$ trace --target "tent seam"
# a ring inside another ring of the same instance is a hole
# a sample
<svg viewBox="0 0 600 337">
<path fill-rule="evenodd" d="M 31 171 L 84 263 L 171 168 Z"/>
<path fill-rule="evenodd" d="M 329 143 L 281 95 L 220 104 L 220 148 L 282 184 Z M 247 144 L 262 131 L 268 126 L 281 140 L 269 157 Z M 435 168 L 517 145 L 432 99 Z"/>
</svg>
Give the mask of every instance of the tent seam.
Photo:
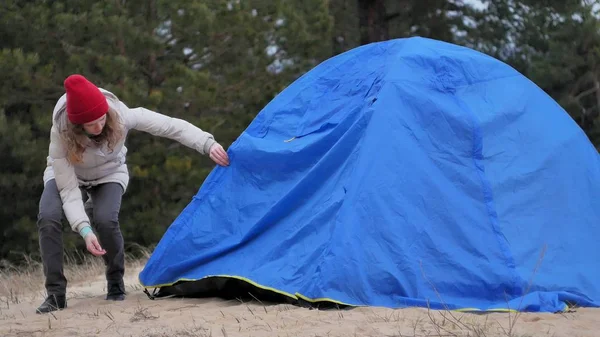
<svg viewBox="0 0 600 337">
<path fill-rule="evenodd" d="M 469 108 L 454 94 L 454 90 L 448 88 L 448 90 L 456 102 L 467 114 L 470 118 L 472 123 L 472 134 L 473 138 L 472 157 L 473 162 L 480 181 L 487 213 L 493 231 L 505 260 L 508 267 L 512 274 L 513 283 L 511 289 L 512 295 L 518 296 L 522 296 L 520 289 L 520 279 L 516 271 L 515 260 L 511 253 L 508 245 L 501 232 L 498 221 L 498 215 L 495 206 L 491 184 L 486 175 L 485 168 L 483 162 L 483 141 L 480 128 L 478 124 L 475 116 Z"/>
</svg>

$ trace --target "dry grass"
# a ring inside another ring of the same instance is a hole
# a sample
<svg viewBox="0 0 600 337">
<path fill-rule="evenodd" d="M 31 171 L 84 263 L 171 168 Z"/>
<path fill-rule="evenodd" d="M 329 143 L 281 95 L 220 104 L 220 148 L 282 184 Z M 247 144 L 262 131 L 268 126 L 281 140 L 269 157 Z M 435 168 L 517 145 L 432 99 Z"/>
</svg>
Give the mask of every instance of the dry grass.
<svg viewBox="0 0 600 337">
<path fill-rule="evenodd" d="M 516 333 L 516 325 L 519 319 L 523 315 L 522 306 L 524 297 L 529 294 L 534 279 L 537 274 L 546 254 L 547 246 L 543 246 L 536 264 L 531 274 L 527 287 L 521 297 L 521 301 L 517 308 L 510 308 L 508 297 L 505 293 L 507 308 L 517 312 L 507 311 L 506 316 L 508 323 L 503 325 L 497 320 L 494 322 L 489 322 L 490 314 L 484 314 L 485 321 L 478 320 L 468 323 L 464 321 L 465 315 L 457 313 L 448 309 L 434 284 L 429 283 L 439 300 L 444 306 L 446 310 L 439 310 L 432 314 L 431 309 L 427 311 L 429 319 L 434 329 L 437 336 L 454 336 L 485 337 L 492 336 L 515 337 L 526 337 L 528 336 Z M 429 280 L 424 273 L 422 266 L 421 270 L 426 280 Z"/>
<path fill-rule="evenodd" d="M 550 337 L 566 335 L 556 332 L 556 327 L 562 325 L 575 331 L 570 336 L 589 336 L 584 329 L 598 322 L 592 315 L 582 317 L 578 314 L 553 315 L 501 313 L 482 313 L 478 314 L 455 312 L 450 310 L 430 310 L 426 308 L 392 309 L 367 307 L 348 310 L 311 310 L 287 304 L 266 304 L 257 299 L 247 302 L 212 299 L 171 299 L 151 301 L 140 291 L 132 291 L 125 302 L 107 304 L 103 299 L 103 292 L 98 288 L 101 280 L 104 272 L 103 260 L 96 258 L 87 258 L 83 264 L 72 264 L 68 258 L 65 267 L 70 282 L 83 283 L 76 289 L 88 295 L 74 297 L 68 310 L 47 315 L 36 315 L 31 312 L 37 302 L 30 304 L 22 300 L 26 294 L 43 291 L 43 278 L 40 264 L 32 261 L 25 270 L 11 270 L 0 274 L 0 335 L 17 336 L 57 336 L 76 335 L 165 337 L 182 336 L 322 336 L 459 337 L 528 337 L 533 336 Z M 127 260 L 129 289 L 137 289 L 134 276 L 146 261 L 129 256 Z M 544 255 L 544 250 L 533 273 L 534 276 Z"/>
<path fill-rule="evenodd" d="M 134 322 L 150 320 L 154 320 L 159 318 L 159 316 L 156 316 L 151 313 L 150 314 L 149 308 L 142 306 L 140 302 L 138 300 L 138 304 L 134 311 L 134 312 L 131 318 L 130 317 L 130 322 Z"/>
<path fill-rule="evenodd" d="M 26 262 L 24 266 L 16 267 L 7 261 L 1 261 L 1 265 L 5 266 L 4 270 L 0 270 L 0 303 L 4 303 L 8 307 L 12 304 L 19 304 L 24 300 L 45 295 L 43 268 L 41 261 L 26 256 Z M 102 258 L 93 257 L 91 254 L 77 254 L 73 255 L 65 255 L 64 260 L 64 272 L 69 284 L 79 283 L 93 279 L 104 274 L 105 268 Z M 135 255 L 130 254 L 126 254 L 126 268 L 136 268 L 144 265 L 150 255 L 150 251 L 142 247 L 138 247 L 139 252 Z"/>
</svg>

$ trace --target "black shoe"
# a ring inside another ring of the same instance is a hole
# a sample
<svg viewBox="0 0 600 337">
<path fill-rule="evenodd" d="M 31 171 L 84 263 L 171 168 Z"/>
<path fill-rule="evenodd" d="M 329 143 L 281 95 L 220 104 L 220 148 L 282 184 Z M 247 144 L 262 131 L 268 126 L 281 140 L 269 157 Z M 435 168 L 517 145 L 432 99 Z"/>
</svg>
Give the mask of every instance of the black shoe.
<svg viewBox="0 0 600 337">
<path fill-rule="evenodd" d="M 125 288 L 123 283 L 122 281 L 118 283 L 109 283 L 107 287 L 108 289 L 106 300 L 118 301 L 122 301 L 125 300 Z"/>
<path fill-rule="evenodd" d="M 47 313 L 58 310 L 61 310 L 67 307 L 67 304 L 65 295 L 49 295 L 42 304 L 42 305 L 35 310 L 37 314 Z"/>
</svg>

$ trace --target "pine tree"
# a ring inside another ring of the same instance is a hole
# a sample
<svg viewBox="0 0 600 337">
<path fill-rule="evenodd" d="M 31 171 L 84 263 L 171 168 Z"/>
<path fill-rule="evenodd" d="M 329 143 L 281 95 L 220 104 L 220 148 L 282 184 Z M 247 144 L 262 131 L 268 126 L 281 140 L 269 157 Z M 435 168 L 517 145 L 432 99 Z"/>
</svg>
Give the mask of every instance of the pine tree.
<svg viewBox="0 0 600 337">
<path fill-rule="evenodd" d="M 326 0 L 294 1 L 238 1 L 131 0 L 121 1 L 62 0 L 50 2 L 33 2 L 6 0 L 0 7 L 0 39 L 3 48 L 0 53 L 0 136 L 0 149 L 4 150 L 0 162 L 0 223 L 4 235 L 0 247 L 0 258 L 19 259 L 18 254 L 34 254 L 38 252 L 36 223 L 38 204 L 42 189 L 42 175 L 46 162 L 52 111 L 57 99 L 64 93 L 63 80 L 70 74 L 79 72 L 101 87 L 113 92 L 130 107 L 142 106 L 170 116 L 184 119 L 213 134 L 225 148 L 233 142 L 264 106 L 287 85 L 331 54 L 331 39 L 322 36 L 330 36 L 331 21 Z M 121 227 L 127 243 L 149 246 L 157 242 L 169 225 L 190 200 L 214 165 L 210 159 L 172 141 L 132 131 L 127 142 L 131 178 L 120 215 Z M 81 240 L 75 235 L 66 235 L 67 250 L 83 249 Z M 71 232 L 65 221 L 64 231 Z"/>
<path fill-rule="evenodd" d="M 566 1 L 501 0 L 487 2 L 485 10 L 471 12 L 472 25 L 467 29 L 468 33 L 461 42 L 468 46 L 481 50 L 510 64 L 541 87 L 563 107 L 583 129 L 594 144 L 600 147 L 600 130 L 598 112 L 600 105 L 600 74 L 598 66 L 600 62 L 600 23 L 597 13 L 593 13 L 594 1 Z"/>
</svg>

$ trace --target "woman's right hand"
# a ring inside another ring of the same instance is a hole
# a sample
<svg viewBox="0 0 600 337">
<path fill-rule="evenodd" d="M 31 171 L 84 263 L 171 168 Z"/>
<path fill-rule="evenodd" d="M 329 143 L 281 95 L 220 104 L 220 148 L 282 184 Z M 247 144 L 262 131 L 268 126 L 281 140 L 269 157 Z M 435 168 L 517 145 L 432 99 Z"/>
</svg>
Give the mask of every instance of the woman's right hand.
<svg viewBox="0 0 600 337">
<path fill-rule="evenodd" d="M 209 157 L 217 164 L 221 166 L 228 166 L 229 164 L 229 158 L 227 153 L 219 143 L 214 143 L 211 147 L 209 151 Z"/>
<path fill-rule="evenodd" d="M 100 245 L 97 238 L 95 234 L 91 233 L 87 235 L 86 235 L 85 239 L 86 247 L 89 252 L 95 256 L 101 256 L 105 254 L 106 252 Z"/>
</svg>

